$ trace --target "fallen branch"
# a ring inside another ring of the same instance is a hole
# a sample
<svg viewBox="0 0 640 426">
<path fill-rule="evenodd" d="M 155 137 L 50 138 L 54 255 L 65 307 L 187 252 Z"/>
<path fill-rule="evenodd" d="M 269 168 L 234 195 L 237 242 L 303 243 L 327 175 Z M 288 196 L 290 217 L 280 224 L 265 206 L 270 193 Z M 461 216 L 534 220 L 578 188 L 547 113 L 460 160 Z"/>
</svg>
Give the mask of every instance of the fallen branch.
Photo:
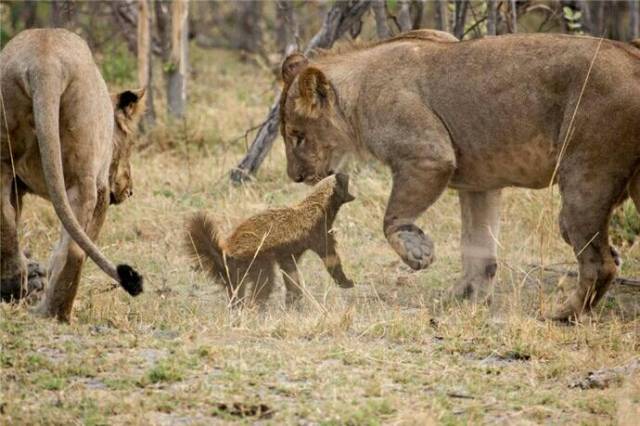
<svg viewBox="0 0 640 426">
<path fill-rule="evenodd" d="M 535 269 L 539 269 L 543 271 L 553 272 L 571 277 L 578 277 L 578 272 L 576 271 L 553 267 L 554 266 L 544 266 L 536 264 L 531 264 L 527 266 Z M 622 277 L 614 277 L 614 283 L 633 287 L 640 289 L 640 280 L 630 278 Z"/>
<path fill-rule="evenodd" d="M 330 48 L 340 37 L 361 21 L 362 17 L 371 5 L 370 0 L 352 0 L 348 1 L 339 1 L 335 2 L 325 17 L 322 27 L 309 43 L 303 53 L 308 56 L 312 54 L 314 50 Z M 270 109 L 266 120 L 259 130 L 246 155 L 230 173 L 231 182 L 238 183 L 246 181 L 259 168 L 272 146 L 278 132 L 279 124 L 279 108 L 280 94 L 278 94 Z"/>
</svg>

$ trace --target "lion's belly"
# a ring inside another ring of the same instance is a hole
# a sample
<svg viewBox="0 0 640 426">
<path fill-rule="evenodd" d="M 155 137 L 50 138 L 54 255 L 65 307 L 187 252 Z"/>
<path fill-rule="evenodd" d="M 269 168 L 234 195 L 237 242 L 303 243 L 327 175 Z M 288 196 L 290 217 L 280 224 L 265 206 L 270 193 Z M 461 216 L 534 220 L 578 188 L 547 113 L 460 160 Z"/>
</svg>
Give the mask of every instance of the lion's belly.
<svg viewBox="0 0 640 426">
<path fill-rule="evenodd" d="M 553 144 L 540 138 L 524 143 L 512 143 L 500 144 L 500 150 L 486 144 L 470 145 L 467 150 L 460 146 L 457 156 L 457 168 L 450 182 L 450 186 L 457 189 L 472 190 L 486 190 L 512 186 L 538 189 L 548 186 L 551 182 L 555 168 L 557 156 L 553 148 Z"/>
</svg>

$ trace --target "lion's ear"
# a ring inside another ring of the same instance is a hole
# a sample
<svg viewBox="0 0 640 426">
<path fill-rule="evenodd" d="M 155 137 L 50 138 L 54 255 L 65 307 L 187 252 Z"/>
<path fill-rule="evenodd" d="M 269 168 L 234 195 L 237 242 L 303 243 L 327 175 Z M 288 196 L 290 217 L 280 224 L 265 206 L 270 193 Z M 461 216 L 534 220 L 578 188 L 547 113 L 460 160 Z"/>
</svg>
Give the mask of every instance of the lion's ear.
<svg viewBox="0 0 640 426">
<path fill-rule="evenodd" d="M 329 81 L 323 72 L 316 68 L 309 67 L 300 74 L 298 81 L 298 85 L 300 96 L 296 103 L 296 107 L 300 108 L 302 114 L 311 117 L 318 117 L 321 111 L 329 107 L 334 100 L 335 96 L 333 89 Z"/>
<path fill-rule="evenodd" d="M 140 88 L 135 90 L 127 90 L 117 94 L 114 100 L 114 107 L 117 114 L 120 110 L 129 119 L 138 117 L 144 110 L 144 103 L 140 101 L 144 98 L 146 88 Z"/>
<path fill-rule="evenodd" d="M 281 72 L 284 83 L 288 85 L 292 82 L 299 73 L 308 66 L 308 60 L 301 52 L 297 52 L 289 55 L 283 62 Z"/>
</svg>

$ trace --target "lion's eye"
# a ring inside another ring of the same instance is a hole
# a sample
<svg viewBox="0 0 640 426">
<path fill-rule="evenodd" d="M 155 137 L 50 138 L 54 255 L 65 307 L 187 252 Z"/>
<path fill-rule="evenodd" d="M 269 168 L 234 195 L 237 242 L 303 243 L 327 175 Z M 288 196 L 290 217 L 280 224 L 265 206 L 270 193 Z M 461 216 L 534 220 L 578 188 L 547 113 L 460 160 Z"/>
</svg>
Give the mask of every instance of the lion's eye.
<svg viewBox="0 0 640 426">
<path fill-rule="evenodd" d="M 301 135 L 299 134 L 294 136 L 294 147 L 297 148 L 301 146 L 304 143 L 305 139 L 304 135 Z"/>
</svg>

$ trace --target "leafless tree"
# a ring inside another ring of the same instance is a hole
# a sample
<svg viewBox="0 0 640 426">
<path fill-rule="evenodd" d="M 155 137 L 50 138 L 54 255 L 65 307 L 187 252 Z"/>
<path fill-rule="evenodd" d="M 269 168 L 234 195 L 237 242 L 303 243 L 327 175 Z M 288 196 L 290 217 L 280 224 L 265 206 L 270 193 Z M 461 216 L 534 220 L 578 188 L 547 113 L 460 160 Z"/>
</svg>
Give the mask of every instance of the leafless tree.
<svg viewBox="0 0 640 426">
<path fill-rule="evenodd" d="M 435 9 L 436 21 L 436 29 L 443 31 L 449 31 L 448 0 L 435 0 L 434 5 Z"/>
<path fill-rule="evenodd" d="M 510 28 L 510 32 L 512 33 L 516 33 L 517 31 L 517 7 L 516 0 L 510 0 L 511 23 Z"/>
<path fill-rule="evenodd" d="M 465 32 L 466 17 L 469 4 L 468 0 L 455 0 L 454 5 L 455 5 L 455 9 L 454 24 L 453 33 L 457 38 L 462 39 Z"/>
<path fill-rule="evenodd" d="M 640 2 L 637 0 L 629 0 L 629 30 L 630 38 L 633 39 L 640 37 Z"/>
<path fill-rule="evenodd" d="M 411 4 L 409 0 L 399 0 L 398 3 L 399 8 L 397 15 L 397 23 L 400 31 L 403 32 L 411 30 L 412 26 L 411 12 L 410 7 L 411 9 Z"/>
<path fill-rule="evenodd" d="M 286 0 L 280 0 L 275 3 L 276 4 L 277 26 L 276 41 L 279 51 L 283 52 L 285 55 L 295 50 L 297 46 L 299 35 L 299 30 L 297 21 L 294 12 L 294 3 Z"/>
<path fill-rule="evenodd" d="M 350 0 L 348 1 L 338 1 L 333 4 L 325 16 L 322 27 L 310 41 L 305 50 L 305 54 L 310 55 L 316 48 L 330 48 L 334 42 L 354 26 L 360 24 L 363 16 L 372 4 L 368 0 Z M 236 168 L 231 171 L 230 177 L 232 181 L 237 183 L 245 181 L 251 174 L 255 173 L 264 160 L 272 146 L 278 132 L 279 122 L 279 106 L 280 94 L 275 100 L 266 119 L 259 129 L 258 133 L 250 147 L 248 152 Z"/>
<path fill-rule="evenodd" d="M 164 66 L 167 82 L 167 101 L 168 113 L 175 118 L 184 118 L 187 94 L 186 90 L 187 82 L 188 52 L 188 0 L 174 0 L 171 4 L 171 27 L 170 50 L 169 61 Z"/>
<path fill-rule="evenodd" d="M 385 39 L 391 37 L 391 32 L 387 20 L 388 18 L 386 10 L 386 0 L 372 0 L 372 7 L 374 14 L 377 35 L 379 39 Z"/>
<path fill-rule="evenodd" d="M 138 0 L 137 60 L 138 70 L 138 82 L 140 86 L 145 88 L 146 109 L 143 124 L 147 128 L 151 126 L 155 123 L 155 113 L 153 101 L 152 72 L 151 37 L 152 19 L 151 10 L 151 0 Z"/>
<path fill-rule="evenodd" d="M 497 11 L 497 4 L 496 0 L 487 0 L 487 35 L 495 36 L 497 33 L 497 20 L 498 16 Z"/>
</svg>

